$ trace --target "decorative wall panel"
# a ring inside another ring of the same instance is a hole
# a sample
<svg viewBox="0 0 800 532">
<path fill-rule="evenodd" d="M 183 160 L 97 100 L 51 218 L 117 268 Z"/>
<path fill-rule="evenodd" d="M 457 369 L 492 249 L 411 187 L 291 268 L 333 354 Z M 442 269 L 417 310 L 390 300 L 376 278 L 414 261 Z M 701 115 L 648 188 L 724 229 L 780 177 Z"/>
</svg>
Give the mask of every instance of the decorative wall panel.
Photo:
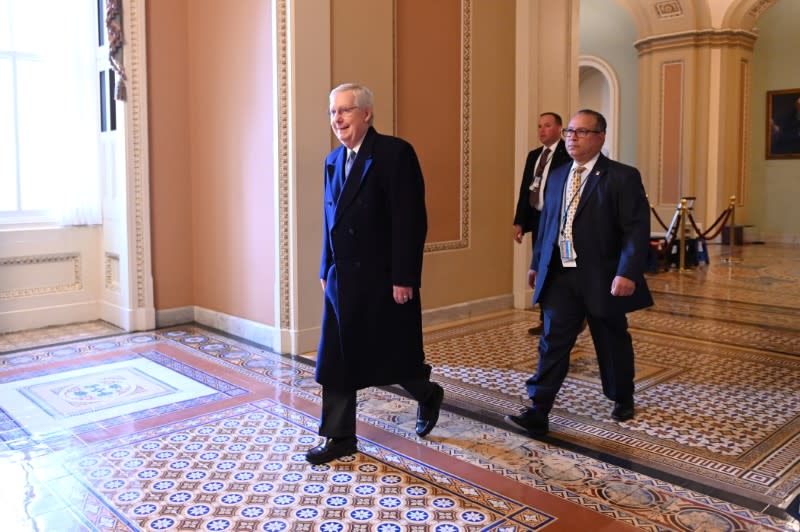
<svg viewBox="0 0 800 532">
<path fill-rule="evenodd" d="M 395 111 L 396 133 L 413 144 L 419 156 L 426 182 L 426 199 L 428 210 L 428 235 L 426 252 L 468 247 L 470 237 L 471 69 L 471 0 L 432 3 L 424 0 L 408 0 L 396 5 L 396 39 L 395 50 L 396 86 Z"/>
<path fill-rule="evenodd" d="M 81 272 L 81 258 L 79 253 L 61 253 L 59 254 L 46 254 L 30 256 L 21 256 L 0 258 L 0 300 L 66 292 L 80 291 L 83 287 Z"/>
<path fill-rule="evenodd" d="M 681 61 L 662 64 L 661 103 L 661 124 L 659 168 L 660 185 L 659 190 L 659 204 L 675 204 L 681 199 L 682 173 L 682 150 L 683 88 L 684 66 Z"/>
</svg>

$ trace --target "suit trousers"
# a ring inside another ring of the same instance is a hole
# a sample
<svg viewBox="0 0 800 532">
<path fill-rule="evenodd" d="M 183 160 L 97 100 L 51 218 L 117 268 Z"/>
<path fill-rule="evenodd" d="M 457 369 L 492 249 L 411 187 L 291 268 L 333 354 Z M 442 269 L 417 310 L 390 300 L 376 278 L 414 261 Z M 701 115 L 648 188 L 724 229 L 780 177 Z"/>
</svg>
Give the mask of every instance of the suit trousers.
<svg viewBox="0 0 800 532">
<path fill-rule="evenodd" d="M 547 283 L 540 296 L 540 305 L 544 316 L 543 331 L 539 343 L 539 357 L 536 373 L 526 381 L 526 389 L 535 407 L 546 412 L 550 410 L 568 372 L 570 353 L 581 330 L 583 319 L 587 320 L 596 352 L 604 395 L 613 401 L 622 401 L 632 398 L 634 390 L 634 353 L 625 313 L 606 316 L 596 316 L 589 313 L 583 299 L 579 281 L 579 274 L 576 268 L 565 268 L 555 264 L 550 266 L 547 276 Z"/>
<path fill-rule="evenodd" d="M 357 390 L 348 391 L 338 390 L 323 386 L 322 393 L 322 405 L 319 432 L 320 436 L 338 439 L 352 437 L 356 434 L 356 406 Z M 425 402 L 430 398 L 435 389 L 431 379 L 427 378 L 399 383 L 417 402 Z"/>
</svg>

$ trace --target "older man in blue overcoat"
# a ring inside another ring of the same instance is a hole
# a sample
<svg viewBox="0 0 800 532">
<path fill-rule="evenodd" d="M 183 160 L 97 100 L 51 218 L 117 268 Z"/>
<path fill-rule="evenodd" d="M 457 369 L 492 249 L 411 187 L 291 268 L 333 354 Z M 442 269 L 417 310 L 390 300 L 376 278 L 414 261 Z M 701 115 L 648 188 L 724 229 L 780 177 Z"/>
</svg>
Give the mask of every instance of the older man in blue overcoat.
<svg viewBox="0 0 800 532">
<path fill-rule="evenodd" d="M 357 84 L 344 84 L 331 90 L 329 110 L 332 130 L 342 144 L 326 157 L 324 168 L 324 221 L 320 280 L 325 294 L 321 337 L 318 350 L 316 379 L 322 386 L 322 408 L 319 431 L 324 440 L 305 454 L 309 462 L 319 464 L 356 452 L 356 391 L 365 387 L 399 384 L 418 402 L 416 433 L 425 437 L 436 424 L 443 398 L 443 388 L 430 380 L 431 367 L 425 363 L 422 338 L 420 289 L 424 245 L 427 227 L 423 177 L 415 151 L 409 143 L 396 137 L 379 134 L 373 127 L 373 97 L 368 88 Z"/>
</svg>

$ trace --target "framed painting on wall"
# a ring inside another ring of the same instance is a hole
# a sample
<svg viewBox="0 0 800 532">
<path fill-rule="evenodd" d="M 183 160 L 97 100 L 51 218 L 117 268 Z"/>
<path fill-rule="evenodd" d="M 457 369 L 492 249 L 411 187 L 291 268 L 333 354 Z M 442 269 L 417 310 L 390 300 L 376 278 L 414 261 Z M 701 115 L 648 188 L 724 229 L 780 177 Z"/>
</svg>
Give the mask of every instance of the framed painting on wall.
<svg viewBox="0 0 800 532">
<path fill-rule="evenodd" d="M 767 91 L 767 122 L 766 159 L 800 158 L 800 88 L 796 89 Z"/>
</svg>

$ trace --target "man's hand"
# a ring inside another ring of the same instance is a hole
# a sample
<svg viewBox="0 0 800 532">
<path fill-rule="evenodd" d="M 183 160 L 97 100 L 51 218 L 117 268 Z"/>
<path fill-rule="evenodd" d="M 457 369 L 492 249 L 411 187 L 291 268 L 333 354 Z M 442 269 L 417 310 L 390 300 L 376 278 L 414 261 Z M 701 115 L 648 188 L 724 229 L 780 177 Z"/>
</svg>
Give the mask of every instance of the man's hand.
<svg viewBox="0 0 800 532">
<path fill-rule="evenodd" d="M 322 287 L 323 293 L 326 289 L 326 285 L 327 283 L 326 279 L 320 279 L 320 282 Z"/>
<path fill-rule="evenodd" d="M 521 225 L 513 225 L 513 236 L 514 240 L 518 243 L 521 243 L 524 235 L 523 230 Z"/>
<path fill-rule="evenodd" d="M 611 289 L 611 294 L 615 296 L 629 296 L 633 294 L 636 286 L 634 281 L 621 276 L 615 276 L 612 282 Z"/>
<path fill-rule="evenodd" d="M 535 284 L 537 272 L 534 270 L 529 270 L 528 273 L 528 284 L 530 288 L 535 289 Z"/>
<path fill-rule="evenodd" d="M 414 298 L 413 297 L 413 287 L 405 287 L 393 285 L 393 298 L 397 304 L 403 304 Z"/>
</svg>

